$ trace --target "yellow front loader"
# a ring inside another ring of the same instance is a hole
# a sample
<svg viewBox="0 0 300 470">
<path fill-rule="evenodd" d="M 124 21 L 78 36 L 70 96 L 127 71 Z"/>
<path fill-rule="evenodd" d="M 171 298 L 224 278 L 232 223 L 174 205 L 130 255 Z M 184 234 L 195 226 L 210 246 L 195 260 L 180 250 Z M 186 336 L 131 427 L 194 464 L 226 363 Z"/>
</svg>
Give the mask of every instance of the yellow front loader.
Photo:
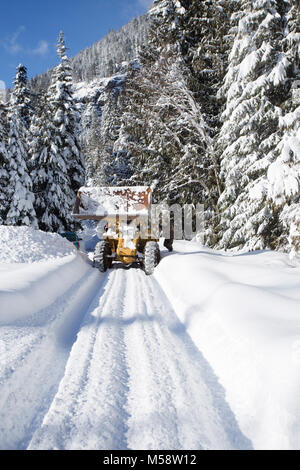
<svg viewBox="0 0 300 470">
<path fill-rule="evenodd" d="M 137 261 L 147 274 L 152 274 L 160 259 L 160 251 L 158 243 L 158 238 L 154 238 L 151 234 L 151 191 L 149 187 L 140 186 L 138 187 L 83 187 L 78 192 L 73 215 L 78 220 L 94 220 L 99 222 L 99 226 L 103 225 L 102 240 L 97 243 L 94 253 L 94 261 L 103 273 L 112 266 L 113 261 L 118 261 L 128 265 Z"/>
</svg>

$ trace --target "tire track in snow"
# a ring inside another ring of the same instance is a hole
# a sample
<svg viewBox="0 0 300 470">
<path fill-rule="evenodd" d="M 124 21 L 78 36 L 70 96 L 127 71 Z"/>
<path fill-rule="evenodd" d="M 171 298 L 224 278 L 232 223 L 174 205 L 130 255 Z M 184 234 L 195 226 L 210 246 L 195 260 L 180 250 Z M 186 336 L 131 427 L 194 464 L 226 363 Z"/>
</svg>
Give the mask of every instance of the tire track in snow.
<svg viewBox="0 0 300 470">
<path fill-rule="evenodd" d="M 134 449 L 217 449 L 248 448 L 250 444 L 240 431 L 233 414 L 225 400 L 223 392 L 208 364 L 192 342 L 173 310 L 167 298 L 155 280 L 141 272 L 132 273 L 137 279 L 137 284 L 131 295 L 127 294 L 128 304 L 127 310 L 135 311 L 136 319 L 132 328 L 126 330 L 126 339 L 130 376 L 129 417 L 128 446 Z M 136 406 L 138 402 L 143 403 L 143 407 Z"/>
<path fill-rule="evenodd" d="M 146 289 L 144 284 L 146 280 L 142 279 L 143 273 L 131 271 L 129 275 L 133 281 L 129 283 L 130 289 L 127 295 L 127 311 L 131 312 L 132 326 L 126 333 L 127 352 L 130 372 L 129 415 L 130 413 L 128 437 L 129 447 L 133 449 L 171 449 L 180 448 L 177 425 L 177 413 L 172 398 L 172 381 L 154 326 L 156 321 L 154 305 L 149 303 L 149 278 L 147 278 Z M 138 403 L 142 403 L 142 407 L 138 407 Z"/>
<path fill-rule="evenodd" d="M 61 383 L 57 394 L 44 420 L 41 428 L 36 431 L 29 448 L 56 449 L 126 449 L 127 415 L 125 408 L 126 402 L 128 377 L 126 371 L 125 348 L 123 340 L 122 312 L 126 286 L 126 277 L 123 270 L 116 270 L 109 273 L 107 280 L 102 286 L 99 293 L 95 298 L 90 308 L 71 352 L 64 377 Z"/>
<path fill-rule="evenodd" d="M 26 448 L 34 431 L 40 424 L 57 390 L 58 385 L 64 374 L 65 365 L 68 359 L 71 346 L 89 302 L 94 294 L 96 286 L 99 282 L 100 276 L 91 270 L 87 273 L 66 292 L 46 309 L 23 322 L 17 322 L 13 327 L 1 327 L 1 338 L 4 344 L 4 352 L 7 356 L 5 367 L 1 370 L 0 385 L 0 449 L 17 449 Z M 21 334 L 17 335 L 18 328 L 20 328 Z M 10 354 L 14 348 L 14 354 Z M 18 337 L 18 341 L 13 340 Z"/>
<path fill-rule="evenodd" d="M 233 415 L 224 398 L 224 392 L 204 358 L 194 345 L 176 316 L 168 300 L 156 281 L 139 270 L 114 269 L 110 272 L 90 308 L 71 352 L 63 379 L 42 425 L 35 433 L 29 447 L 35 449 L 211 449 L 250 448 L 250 443 L 241 433 Z"/>
</svg>

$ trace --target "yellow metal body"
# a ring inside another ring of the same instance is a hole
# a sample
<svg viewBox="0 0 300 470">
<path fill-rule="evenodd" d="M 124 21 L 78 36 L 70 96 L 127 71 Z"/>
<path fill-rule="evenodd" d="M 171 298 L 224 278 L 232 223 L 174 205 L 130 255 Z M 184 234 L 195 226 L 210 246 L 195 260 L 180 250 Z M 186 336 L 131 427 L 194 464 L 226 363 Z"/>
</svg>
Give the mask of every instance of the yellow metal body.
<svg viewBox="0 0 300 470">
<path fill-rule="evenodd" d="M 128 240 L 125 240 L 120 230 L 118 222 L 114 227 L 113 236 L 110 230 L 111 226 L 108 222 L 107 231 L 103 235 L 103 239 L 109 243 L 113 256 L 115 253 L 115 260 L 121 262 L 125 264 L 129 264 L 136 260 L 138 253 L 144 253 L 145 246 L 148 241 L 153 241 L 158 242 L 159 240 L 155 238 L 151 237 L 151 232 L 149 229 L 147 238 L 143 238 L 139 236 L 130 240 L 129 242 L 130 246 L 128 248 Z"/>
<path fill-rule="evenodd" d="M 116 259 L 126 264 L 133 262 L 137 254 L 138 239 L 137 238 L 132 240 L 133 245 L 134 244 L 135 248 L 130 248 L 125 246 L 125 240 L 121 238 L 118 241 L 118 243 L 116 253 Z"/>
</svg>

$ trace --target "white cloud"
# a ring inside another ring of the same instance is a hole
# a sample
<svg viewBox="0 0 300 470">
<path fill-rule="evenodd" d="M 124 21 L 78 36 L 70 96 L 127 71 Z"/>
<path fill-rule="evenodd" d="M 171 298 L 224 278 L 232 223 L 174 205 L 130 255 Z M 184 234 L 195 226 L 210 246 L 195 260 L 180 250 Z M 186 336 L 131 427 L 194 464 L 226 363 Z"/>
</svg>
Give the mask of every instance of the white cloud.
<svg viewBox="0 0 300 470">
<path fill-rule="evenodd" d="M 143 7 L 146 8 L 150 7 L 152 5 L 153 1 L 154 0 L 138 0 L 138 4 Z"/>
<path fill-rule="evenodd" d="M 26 29 L 25 26 L 20 26 L 16 31 L 5 39 L 0 41 L 0 45 L 2 45 L 7 52 L 14 55 L 22 51 L 24 53 L 32 55 L 36 55 L 45 56 L 49 51 L 49 43 L 44 40 L 40 40 L 35 48 L 28 48 L 20 44 L 19 37 L 24 30 Z"/>
<path fill-rule="evenodd" d="M 21 33 L 25 30 L 25 26 L 20 26 L 17 31 L 15 31 L 12 35 L 7 37 L 3 42 L 2 40 L 2 44 L 5 49 L 12 54 L 15 54 L 21 51 L 24 48 L 19 44 L 18 40 Z"/>
<path fill-rule="evenodd" d="M 39 55 L 43 56 L 47 54 L 49 50 L 49 44 L 47 41 L 43 40 L 41 40 L 40 42 L 39 40 L 38 46 L 34 49 L 30 51 L 32 54 Z"/>
</svg>

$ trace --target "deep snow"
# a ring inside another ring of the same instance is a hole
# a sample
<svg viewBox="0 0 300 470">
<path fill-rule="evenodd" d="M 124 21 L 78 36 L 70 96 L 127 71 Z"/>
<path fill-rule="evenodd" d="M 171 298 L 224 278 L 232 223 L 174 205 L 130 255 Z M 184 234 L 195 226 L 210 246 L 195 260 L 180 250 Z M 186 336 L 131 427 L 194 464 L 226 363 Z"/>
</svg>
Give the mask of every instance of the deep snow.
<svg viewBox="0 0 300 470">
<path fill-rule="evenodd" d="M 163 449 L 300 448 L 300 404 L 298 399 L 300 350 L 300 267 L 285 254 L 266 252 L 228 254 L 206 249 L 193 242 L 175 241 L 173 254 L 162 249 L 162 259 L 153 276 L 147 276 L 138 268 L 126 269 L 118 263 L 105 275 L 93 269 L 87 256 L 74 250 L 72 244 L 58 236 L 22 228 L 1 228 L 0 243 L 6 253 L 0 264 L 0 449 L 40 448 L 71 449 Z M 18 251 L 10 263 L 9 254 L 13 248 L 13 238 Z"/>
<path fill-rule="evenodd" d="M 196 345 L 210 364 L 226 391 L 226 398 L 237 419 L 243 433 L 250 439 L 255 449 L 300 449 L 300 402 L 298 394 L 300 382 L 300 266 L 295 260 L 291 261 L 286 254 L 267 251 L 231 254 L 219 252 L 203 248 L 197 243 L 180 241 L 174 244 L 176 252 L 166 255 L 155 271 L 155 276 L 170 300 L 177 314 Z"/>
<path fill-rule="evenodd" d="M 0 254 L 0 265 L 3 263 L 30 263 L 38 261 L 43 261 L 60 258 L 75 253 L 76 248 L 70 243 L 59 235 L 52 233 L 47 233 L 39 230 L 35 230 L 29 227 L 0 226 L 0 241 L 1 245 Z"/>
</svg>

